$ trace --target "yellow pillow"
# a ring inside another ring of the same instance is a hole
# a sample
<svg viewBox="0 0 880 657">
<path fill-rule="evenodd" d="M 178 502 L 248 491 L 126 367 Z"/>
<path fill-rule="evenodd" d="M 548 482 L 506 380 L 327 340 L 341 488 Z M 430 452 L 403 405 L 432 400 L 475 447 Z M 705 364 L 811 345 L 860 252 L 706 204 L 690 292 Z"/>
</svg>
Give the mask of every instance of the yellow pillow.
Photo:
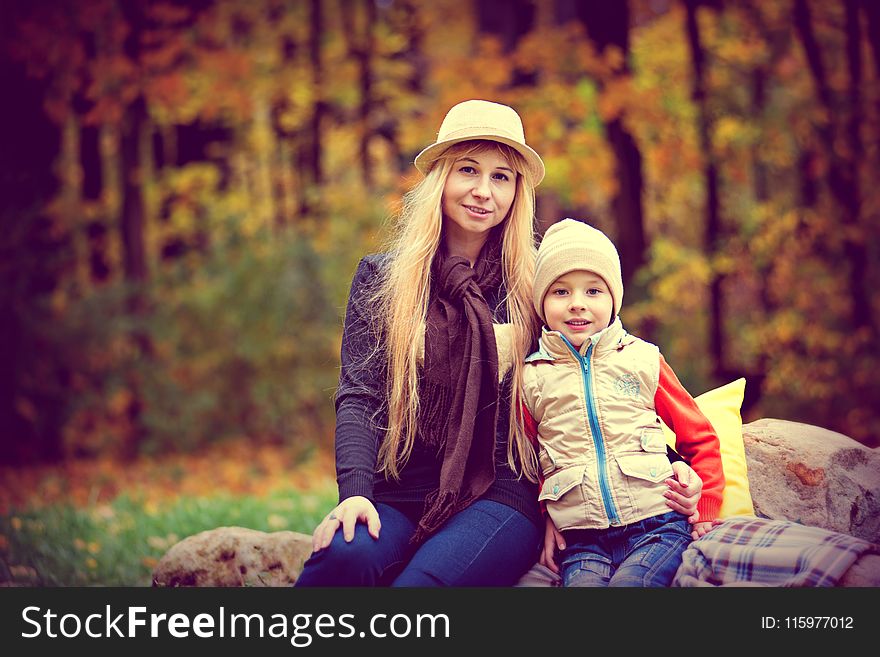
<svg viewBox="0 0 880 657">
<path fill-rule="evenodd" d="M 744 377 L 723 386 L 709 391 L 695 398 L 697 405 L 714 427 L 719 437 L 722 465 L 726 482 L 718 518 L 724 518 L 736 515 L 755 515 L 750 493 L 742 434 L 742 421 L 740 412 L 746 382 Z M 663 428 L 669 445 L 675 448 L 675 434 L 663 423 Z"/>
</svg>

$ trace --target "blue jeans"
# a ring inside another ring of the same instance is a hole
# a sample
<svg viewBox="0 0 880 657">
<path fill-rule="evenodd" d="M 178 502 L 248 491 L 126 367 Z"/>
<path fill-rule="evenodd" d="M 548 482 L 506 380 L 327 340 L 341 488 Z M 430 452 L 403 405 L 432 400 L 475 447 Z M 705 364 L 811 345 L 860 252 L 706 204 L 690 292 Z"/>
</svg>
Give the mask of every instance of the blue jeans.
<svg viewBox="0 0 880 657">
<path fill-rule="evenodd" d="M 572 530 L 564 533 L 567 548 L 562 552 L 560 568 L 564 587 L 580 587 L 664 587 L 670 584 L 682 560 L 682 554 L 692 539 L 690 526 L 685 516 L 676 512 L 669 512 L 628 525 L 598 530 Z"/>
<path fill-rule="evenodd" d="M 539 529 L 527 517 L 510 507 L 494 501 L 479 500 L 450 518 L 439 530 L 418 547 L 409 542 L 417 526 L 413 520 L 391 506 L 380 503 L 376 506 L 381 522 L 380 538 L 372 539 L 363 523 L 357 524 L 353 540 L 346 544 L 341 530 L 337 531 L 328 547 L 310 556 L 295 586 L 369 586 L 422 587 L 449 586 L 506 586 L 514 584 L 536 561 L 542 536 Z"/>
</svg>

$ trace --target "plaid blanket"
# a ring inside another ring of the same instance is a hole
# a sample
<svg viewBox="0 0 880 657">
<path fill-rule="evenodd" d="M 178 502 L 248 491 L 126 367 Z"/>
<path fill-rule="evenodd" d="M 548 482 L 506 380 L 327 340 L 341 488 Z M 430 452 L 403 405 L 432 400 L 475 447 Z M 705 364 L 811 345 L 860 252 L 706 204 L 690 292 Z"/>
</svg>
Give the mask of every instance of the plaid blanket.
<svg viewBox="0 0 880 657">
<path fill-rule="evenodd" d="M 765 586 L 788 587 L 824 587 L 835 586 L 854 562 L 865 553 L 880 553 L 880 546 L 845 534 L 786 521 L 742 516 L 727 519 L 699 540 L 692 543 L 683 554 L 683 561 L 673 581 L 673 586 Z"/>
</svg>

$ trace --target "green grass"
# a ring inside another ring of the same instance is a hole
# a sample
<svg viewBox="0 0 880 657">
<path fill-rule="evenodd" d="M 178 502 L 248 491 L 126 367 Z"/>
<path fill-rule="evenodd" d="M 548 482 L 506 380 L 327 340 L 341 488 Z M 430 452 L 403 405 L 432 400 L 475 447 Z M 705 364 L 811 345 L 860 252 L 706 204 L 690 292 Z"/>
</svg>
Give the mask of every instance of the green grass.
<svg viewBox="0 0 880 657">
<path fill-rule="evenodd" d="M 326 490 L 304 493 L 296 491 L 279 491 L 265 497 L 235 497 L 185 498 L 157 507 L 123 495 L 107 505 L 80 508 L 64 505 L 17 510 L 0 517 L 0 582 L 16 585 L 39 586 L 150 586 L 153 565 L 179 540 L 202 531 L 223 526 L 238 526 L 267 532 L 285 530 L 311 533 L 318 521 L 336 502 L 335 486 Z"/>
</svg>

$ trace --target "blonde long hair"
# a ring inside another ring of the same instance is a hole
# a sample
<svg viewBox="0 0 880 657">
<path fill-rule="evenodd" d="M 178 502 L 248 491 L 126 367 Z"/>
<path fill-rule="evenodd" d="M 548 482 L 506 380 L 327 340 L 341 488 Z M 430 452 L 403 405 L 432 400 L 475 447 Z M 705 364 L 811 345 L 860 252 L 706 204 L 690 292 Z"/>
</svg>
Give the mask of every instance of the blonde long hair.
<svg viewBox="0 0 880 657">
<path fill-rule="evenodd" d="M 419 414 L 418 357 L 425 331 L 431 280 L 431 265 L 440 246 L 442 225 L 441 202 L 445 182 L 456 160 L 464 155 L 495 150 L 517 171 L 515 195 L 511 208 L 502 225 L 502 268 L 508 320 L 512 325 L 514 362 L 512 366 L 507 461 L 513 470 L 533 481 L 537 480 L 537 462 L 534 449 L 523 431 L 520 412 L 523 366 L 523 359 L 537 335 L 539 322 L 531 301 L 536 251 L 534 232 L 535 185 L 524 160 L 516 150 L 498 142 L 486 141 L 467 141 L 450 147 L 434 165 L 422 181 L 404 196 L 402 210 L 397 218 L 397 227 L 388 249 L 390 259 L 370 304 L 382 324 L 386 348 L 388 427 L 379 450 L 379 471 L 395 479 L 411 454 L 416 435 Z"/>
</svg>

